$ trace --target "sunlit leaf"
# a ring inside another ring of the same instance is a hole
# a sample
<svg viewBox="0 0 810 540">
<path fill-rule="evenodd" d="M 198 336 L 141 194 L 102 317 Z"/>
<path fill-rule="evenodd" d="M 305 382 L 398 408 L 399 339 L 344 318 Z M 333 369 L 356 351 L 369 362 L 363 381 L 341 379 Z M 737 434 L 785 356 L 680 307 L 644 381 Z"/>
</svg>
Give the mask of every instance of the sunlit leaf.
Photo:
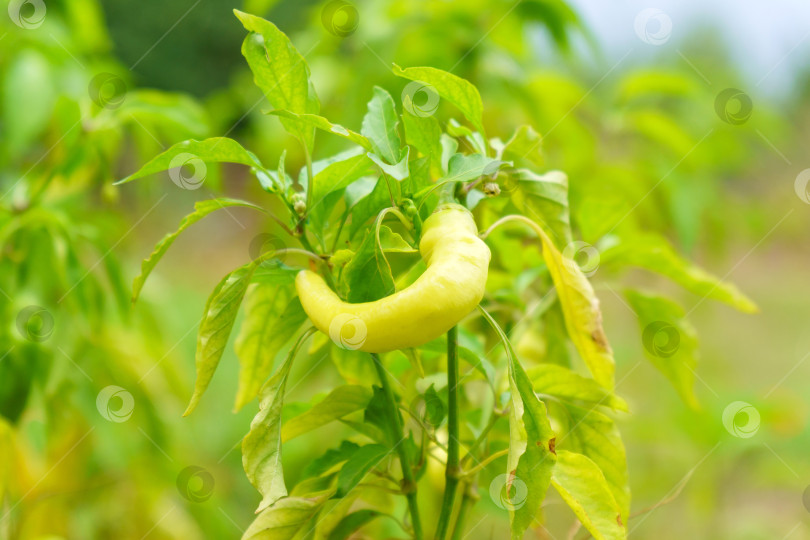
<svg viewBox="0 0 810 540">
<path fill-rule="evenodd" d="M 387 91 L 375 85 L 372 98 L 368 104 L 368 111 L 363 119 L 361 133 L 371 142 L 373 153 L 377 155 L 390 165 L 398 163 L 402 157 L 401 148 L 402 144 L 397 128 L 399 121 L 394 101 Z"/>
<path fill-rule="evenodd" d="M 551 482 L 560 495 L 595 540 L 623 540 L 627 538 L 627 530 L 622 521 L 620 509 L 612 495 L 604 475 L 597 465 L 586 456 L 565 450 L 558 450 L 557 463 L 553 470 Z"/>
<path fill-rule="evenodd" d="M 291 419 L 285 423 L 282 429 L 282 440 L 288 441 L 328 423 L 365 408 L 368 404 L 372 396 L 372 392 L 368 387 L 352 385 L 346 385 L 335 388 L 324 399 L 302 414 Z"/>
<path fill-rule="evenodd" d="M 698 343 L 696 330 L 685 318 L 684 310 L 675 302 L 663 297 L 632 290 L 626 290 L 625 294 L 630 305 L 638 316 L 642 335 L 642 343 L 645 355 L 653 364 L 671 383 L 686 404 L 693 408 L 698 408 L 698 402 L 694 390 L 695 374 L 694 370 L 697 363 Z"/>
<path fill-rule="evenodd" d="M 242 540 L 293 540 L 299 532 L 317 513 L 329 497 L 329 492 L 305 497 L 287 497 L 280 499 L 272 506 L 262 511 L 243 534 Z"/>
<path fill-rule="evenodd" d="M 385 446 L 377 444 L 371 444 L 359 448 L 349 459 L 340 470 L 337 481 L 337 490 L 334 497 L 343 497 L 355 487 L 371 469 L 378 464 L 394 450 Z"/>
<path fill-rule="evenodd" d="M 567 368 L 554 364 L 541 364 L 528 368 L 527 375 L 532 382 L 536 392 L 549 395 L 566 400 L 578 400 L 623 411 L 628 411 L 626 402 L 591 379 L 584 377 Z"/>
<path fill-rule="evenodd" d="M 293 119 L 312 126 L 323 131 L 339 136 L 359 145 L 367 150 L 372 150 L 371 142 L 363 135 L 337 124 L 331 122 L 323 116 L 312 114 L 299 114 L 283 109 L 268 111 L 268 114 L 274 115 L 283 118 Z"/>
<path fill-rule="evenodd" d="M 566 175 L 559 171 L 552 171 L 542 175 L 537 174 L 527 169 L 509 170 L 506 190 L 511 193 L 511 199 L 518 209 L 529 217 L 541 223 L 549 229 L 557 246 L 563 248 L 571 242 L 572 238 L 569 212 L 568 191 L 568 180 Z"/>
<path fill-rule="evenodd" d="M 464 114 L 467 119 L 480 133 L 485 134 L 482 121 L 483 106 L 480 94 L 473 84 L 457 76 L 445 71 L 431 67 L 412 67 L 403 69 L 394 63 L 393 70 L 395 75 L 415 81 L 420 81 L 431 85 L 440 96 L 456 106 Z"/>
</svg>

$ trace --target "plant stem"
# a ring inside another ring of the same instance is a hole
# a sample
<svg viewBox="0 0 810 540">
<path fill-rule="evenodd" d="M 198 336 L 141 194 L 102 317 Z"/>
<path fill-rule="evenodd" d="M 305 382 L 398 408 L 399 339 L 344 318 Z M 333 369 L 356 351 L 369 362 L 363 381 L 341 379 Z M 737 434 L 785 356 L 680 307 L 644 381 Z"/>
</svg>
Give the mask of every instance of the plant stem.
<svg viewBox="0 0 810 540">
<path fill-rule="evenodd" d="M 452 536 L 452 540 L 462 540 L 464 532 L 464 523 L 466 519 L 468 509 L 474 504 L 475 500 L 470 494 L 471 486 L 466 485 L 461 500 L 458 514 L 457 515 Z"/>
<path fill-rule="evenodd" d="M 448 395 L 448 439 L 447 462 L 445 474 L 445 489 L 438 523 L 435 536 L 438 539 L 444 539 L 447 533 L 460 474 L 459 457 L 459 431 L 458 408 L 458 369 L 457 338 L 458 330 L 455 326 L 447 332 L 447 369 L 448 381 L 447 385 Z"/>
<path fill-rule="evenodd" d="M 370 353 L 387 402 L 392 422 L 389 426 L 390 434 L 400 461 L 403 479 L 402 484 L 402 490 L 407 498 L 415 539 L 419 540 L 423 539 L 420 516 L 417 501 L 417 486 L 413 473 L 407 449 L 403 444 L 405 439 L 402 421 L 399 412 L 385 369 L 382 364 L 378 354 Z"/>
</svg>

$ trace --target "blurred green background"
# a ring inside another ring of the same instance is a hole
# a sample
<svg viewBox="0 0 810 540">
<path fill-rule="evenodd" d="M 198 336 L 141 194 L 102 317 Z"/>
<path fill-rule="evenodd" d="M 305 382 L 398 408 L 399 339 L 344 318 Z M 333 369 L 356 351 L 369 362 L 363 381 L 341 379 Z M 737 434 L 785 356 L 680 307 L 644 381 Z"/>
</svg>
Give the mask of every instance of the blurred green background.
<svg viewBox="0 0 810 540">
<path fill-rule="evenodd" d="M 236 538 L 250 521 L 258 496 L 243 474 L 239 446 L 255 410 L 230 411 L 237 375 L 236 357 L 229 347 L 213 384 L 195 414 L 181 418 L 193 384 L 196 327 L 208 292 L 224 273 L 248 260 L 250 241 L 272 226 L 239 209 L 211 217 L 181 237 L 146 285 L 139 305 L 129 307 L 130 282 L 153 245 L 201 200 L 220 193 L 268 203 L 241 167 L 209 168 L 204 187 L 193 191 L 177 189 L 165 173 L 145 183 L 111 186 L 174 141 L 228 134 L 272 164 L 287 147 L 289 163 L 300 167 L 304 158 L 272 117 L 238 50 L 245 32 L 231 13 L 235 7 L 269 18 L 288 34 L 310 64 L 323 109 L 333 121 L 355 128 L 370 96 L 355 89 L 380 84 L 397 96 L 405 84 L 391 75 L 389 65 L 431 65 L 470 79 L 481 89 L 488 131 L 507 134 L 519 123 L 530 123 L 542 134 L 546 167 L 568 173 L 582 239 L 593 243 L 625 220 L 661 233 L 703 267 L 736 284 L 760 305 L 761 313 L 749 316 L 674 290 L 702 338 L 696 388 L 701 408 L 690 410 L 643 356 L 637 322 L 610 277 L 593 276 L 617 361 L 617 391 L 632 407 L 619 423 L 627 447 L 634 512 L 656 507 L 630 520 L 631 538 L 810 539 L 810 430 L 808 426 L 810 219 L 807 143 L 810 126 L 809 6 L 797 0 L 765 4 L 724 2 L 602 3 L 588 0 L 364 1 L 338 5 L 308 0 L 14 1 L 0 18 L 0 306 L 4 322 L 0 337 L 0 539 Z M 309 401 L 335 384 L 335 368 L 312 362 L 297 365 L 290 382 L 291 400 Z M 503 538 L 507 516 L 483 491 L 467 538 Z M 300 438 L 284 448 L 289 478 L 329 446 L 328 431 Z M 737 437 L 723 423 L 723 411 L 740 400 L 760 414 L 753 437 Z M 569 533 L 571 514 L 557 499 L 546 501 L 547 526 L 532 538 L 582 538 Z M 631 279 L 672 288 L 641 273 Z M 105 410 L 98 397 L 108 386 L 111 400 Z M 429 471 L 439 491 L 443 471 Z"/>
</svg>

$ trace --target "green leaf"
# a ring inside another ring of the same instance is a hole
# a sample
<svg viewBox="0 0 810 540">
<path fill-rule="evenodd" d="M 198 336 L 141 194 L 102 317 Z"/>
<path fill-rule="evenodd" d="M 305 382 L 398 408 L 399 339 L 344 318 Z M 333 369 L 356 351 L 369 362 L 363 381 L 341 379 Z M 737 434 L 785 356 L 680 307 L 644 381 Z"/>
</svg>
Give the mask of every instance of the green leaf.
<svg viewBox="0 0 810 540">
<path fill-rule="evenodd" d="M 286 385 L 293 361 L 298 350 L 305 339 L 314 332 L 313 328 L 301 335 L 282 366 L 261 388 L 260 409 L 252 421 L 249 432 L 242 442 L 242 460 L 244 469 L 249 481 L 264 496 L 256 512 L 262 511 L 287 495 L 282 466 L 281 447 L 281 416 Z"/>
<path fill-rule="evenodd" d="M 352 457 L 344 464 L 338 475 L 335 497 L 339 498 L 343 497 L 348 493 L 364 478 L 367 473 L 393 451 L 385 446 L 377 444 L 371 444 L 362 447 L 356 451 Z"/>
<path fill-rule="evenodd" d="M 372 192 L 360 199 L 351 209 L 351 214 L 350 237 L 353 238 L 358 231 L 365 228 L 369 219 L 377 215 L 384 208 L 391 205 L 391 193 L 389 190 L 389 181 L 385 178 L 381 176 L 376 183 Z M 392 182 L 390 187 L 394 192 L 395 199 L 399 193 L 399 182 Z"/>
<path fill-rule="evenodd" d="M 499 336 L 507 353 L 510 399 L 511 406 L 509 412 L 510 437 L 505 489 L 507 494 L 515 489 L 514 497 L 523 496 L 523 500 L 510 500 L 510 518 L 513 539 L 520 539 L 535 519 L 550 484 L 557 457 L 555 446 L 556 439 L 549 422 L 545 404 L 537 398 L 531 382 L 520 364 L 508 338 L 494 319 L 484 309 L 479 306 L 481 312 Z"/>
<path fill-rule="evenodd" d="M 526 221 L 541 239 L 544 259 L 549 269 L 562 309 L 568 334 L 595 380 L 607 389 L 612 390 L 614 382 L 615 360 L 602 326 L 602 318 L 598 299 L 590 283 L 574 260 L 564 256 L 556 247 L 542 227 L 527 219 Z"/>
<path fill-rule="evenodd" d="M 272 371 L 274 360 L 280 349 L 293 338 L 298 330 L 307 318 L 292 284 L 284 286 L 276 283 L 254 283 L 247 291 L 245 316 L 235 343 L 235 350 L 240 363 L 239 384 L 235 402 L 235 410 L 239 410 L 256 396 L 260 387 Z"/>
<path fill-rule="evenodd" d="M 586 378 L 565 367 L 553 364 L 541 364 L 532 367 L 527 370 L 528 375 L 538 393 L 550 395 L 565 400 L 580 400 L 595 405 L 600 405 L 627 412 L 628 408 L 625 401 L 598 384 L 592 379 Z"/>
<path fill-rule="evenodd" d="M 370 389 L 366 387 L 353 385 L 346 385 L 335 388 L 324 399 L 302 414 L 293 418 L 286 422 L 282 429 L 282 440 L 286 442 L 326 424 L 366 407 L 371 399 L 372 393 Z"/>
<path fill-rule="evenodd" d="M 413 251 L 399 234 L 395 233 L 387 226 L 381 225 L 379 229 L 379 242 L 375 227 L 368 230 L 363 242 L 352 259 L 346 266 L 341 277 L 348 286 L 348 302 L 353 303 L 364 302 L 376 300 L 391 294 L 396 290 L 391 269 L 385 257 L 384 251 L 391 247 L 393 251 Z"/>
<path fill-rule="evenodd" d="M 400 441 L 396 440 L 392 440 L 389 426 L 393 424 L 394 419 L 391 411 L 388 405 L 387 399 L 381 387 L 375 385 L 372 387 L 373 395 L 364 412 L 364 424 L 367 426 L 373 426 L 377 428 L 382 436 L 381 442 L 385 443 L 391 448 Z M 398 408 L 395 414 L 399 414 L 401 419 L 401 414 Z"/>
<path fill-rule="evenodd" d="M 655 233 L 646 233 L 622 240 L 621 242 L 604 250 L 600 255 L 601 264 L 614 264 L 618 266 L 637 266 L 669 278 L 691 292 L 703 298 L 708 298 L 723 302 L 743 312 L 752 313 L 758 311 L 757 306 L 734 285 L 723 281 L 680 257 L 665 239 Z"/>
<path fill-rule="evenodd" d="M 218 284 L 210 296 L 204 309 L 203 318 L 199 328 L 195 361 L 197 373 L 193 395 L 183 416 L 189 415 L 196 407 L 200 399 L 207 388 L 220 361 L 237 316 L 241 303 L 256 267 L 255 261 L 235 270 L 224 277 Z"/>
<path fill-rule="evenodd" d="M 324 117 L 313 114 L 297 114 L 287 110 L 281 109 L 277 109 L 272 111 L 268 111 L 268 114 L 299 121 L 312 126 L 323 131 L 337 135 L 359 145 L 367 150 L 372 150 L 372 146 L 368 138 L 361 134 L 348 129 L 338 124 L 334 124 Z"/>
<path fill-rule="evenodd" d="M 569 430 L 563 440 L 566 448 L 586 456 L 596 464 L 604 475 L 610 489 L 621 511 L 623 523 L 627 523 L 630 505 L 630 493 L 625 449 L 618 430 L 611 418 L 592 408 L 586 408 L 565 404 L 568 415 Z"/>
<path fill-rule="evenodd" d="M 221 208 L 238 206 L 250 208 L 265 212 L 263 208 L 248 202 L 225 198 L 201 200 L 195 203 L 194 212 L 184 217 L 176 231 L 165 236 L 156 246 L 151 254 L 141 263 L 141 272 L 135 279 L 133 283 L 132 302 L 137 300 L 146 280 L 159 261 L 165 254 L 176 239 L 183 231 L 209 214 Z"/>
<path fill-rule="evenodd" d="M 306 524 L 316 515 L 328 498 L 328 494 L 318 494 L 308 497 L 288 497 L 280 499 L 272 506 L 262 511 L 248 528 L 242 536 L 242 540 L 293 540 L 302 528 Z"/>
<path fill-rule="evenodd" d="M 343 440 L 338 448 L 333 448 L 328 450 L 321 456 L 312 461 L 304 468 L 303 477 L 316 477 L 325 473 L 337 465 L 349 459 L 361 446 L 351 441 Z"/>
<path fill-rule="evenodd" d="M 482 122 L 483 106 L 479 92 L 471 83 L 448 72 L 431 67 L 414 67 L 403 69 L 394 63 L 393 68 L 394 74 L 400 77 L 429 84 L 440 96 L 456 106 L 464 114 L 467 119 L 481 134 L 485 133 Z"/>
<path fill-rule="evenodd" d="M 569 212 L 568 193 L 568 183 L 567 176 L 559 171 L 552 171 L 543 175 L 539 175 L 527 169 L 518 169 L 508 172 L 507 189 L 512 191 L 511 200 L 521 212 L 539 222 L 552 233 L 556 245 L 563 248 L 572 242 L 572 238 Z"/>
<path fill-rule="evenodd" d="M 509 160 L 519 163 L 526 161 L 537 167 L 543 165 L 543 159 L 540 151 L 541 147 L 542 137 L 530 125 L 522 125 L 517 129 L 509 140 L 505 143 L 499 156 L 500 159 Z"/>
<path fill-rule="evenodd" d="M 447 173 L 434 184 L 430 185 L 416 193 L 414 197 L 422 197 L 436 189 L 441 185 L 452 182 L 464 182 L 476 179 L 484 175 L 488 176 L 497 172 L 506 162 L 484 156 L 480 154 L 464 155 L 466 154 L 457 153 L 450 157 L 447 167 Z"/>
<path fill-rule="evenodd" d="M 438 120 L 432 116 L 417 116 L 413 115 L 407 111 L 404 111 L 402 116 L 407 144 L 412 145 L 423 156 L 428 158 L 437 177 L 441 169 L 441 155 L 442 151 L 440 141 L 442 132 Z"/>
<path fill-rule="evenodd" d="M 366 155 L 360 154 L 339 161 L 333 162 L 314 174 L 312 199 L 314 208 L 323 203 L 324 200 L 328 194 L 345 188 L 350 184 L 359 178 L 368 174 L 370 170 L 371 163 Z M 332 209 L 323 209 L 327 211 Z"/>
<path fill-rule="evenodd" d="M 409 148 L 406 148 L 402 154 L 402 158 L 397 162 L 392 164 L 388 164 L 383 161 L 383 159 L 376 154 L 369 152 L 367 155 L 383 172 L 399 181 L 406 179 L 409 175 Z"/>
<path fill-rule="evenodd" d="M 257 157 L 251 152 L 245 149 L 235 140 L 223 137 L 216 137 L 200 141 L 192 139 L 177 143 L 155 157 L 133 174 L 115 183 L 116 186 L 152 174 L 180 166 L 196 159 L 206 163 L 212 162 L 219 163 L 224 162 L 242 164 L 261 170 L 265 169 Z M 179 159 L 173 163 L 174 158 Z"/>
<path fill-rule="evenodd" d="M 397 129 L 399 120 L 394 101 L 387 91 L 379 87 L 375 86 L 373 90 L 373 96 L 368 105 L 368 111 L 363 119 L 361 132 L 371 143 L 373 152 L 383 159 L 387 163 L 391 165 L 398 163 L 402 158 L 401 148 L 402 144 Z"/>
<path fill-rule="evenodd" d="M 320 106 L 317 96 L 311 85 L 309 68 L 303 57 L 292 44 L 288 37 L 269 21 L 240 11 L 233 10 L 245 28 L 250 32 L 243 42 L 242 51 L 254 75 L 254 80 L 272 106 L 278 109 L 284 109 L 297 114 L 318 114 Z M 279 117 L 287 131 L 300 139 L 311 154 L 314 138 L 314 127 L 306 121 L 288 117 Z"/>
<path fill-rule="evenodd" d="M 331 532 L 327 540 L 344 540 L 350 537 L 356 531 L 366 524 L 382 514 L 376 510 L 370 509 L 362 509 L 345 516 Z"/>
<path fill-rule="evenodd" d="M 638 315 L 645 355 L 653 364 L 670 382 L 687 405 L 694 409 L 699 407 L 694 390 L 695 374 L 694 369 L 697 363 L 698 340 L 696 331 L 686 319 L 684 311 L 678 304 L 664 297 L 646 294 L 628 289 L 625 294 L 631 307 Z"/>
<path fill-rule="evenodd" d="M 559 450 L 557 462 L 552 475 L 552 484 L 583 525 L 596 540 L 623 540 L 627 538 L 627 531 L 622 521 L 620 509 L 609 489 L 604 474 L 594 462 L 584 455 L 564 450 Z"/>
</svg>

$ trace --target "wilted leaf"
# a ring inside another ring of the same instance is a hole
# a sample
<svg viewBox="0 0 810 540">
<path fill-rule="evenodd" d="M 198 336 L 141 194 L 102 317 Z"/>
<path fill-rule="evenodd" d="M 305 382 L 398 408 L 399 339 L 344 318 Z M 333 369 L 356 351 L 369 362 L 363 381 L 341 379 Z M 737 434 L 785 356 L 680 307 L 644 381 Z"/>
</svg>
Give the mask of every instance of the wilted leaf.
<svg viewBox="0 0 810 540">
<path fill-rule="evenodd" d="M 623 411 L 628 411 L 626 402 L 591 379 L 584 377 L 567 368 L 554 364 L 540 364 L 527 369 L 528 376 L 532 382 L 536 392 L 549 395 L 566 400 L 581 400 L 595 405 L 600 405 Z"/>
<path fill-rule="evenodd" d="M 509 171 L 506 190 L 511 192 L 511 199 L 519 210 L 529 217 L 544 224 L 551 232 L 556 245 L 564 249 L 572 240 L 569 211 L 568 192 L 568 180 L 566 175 L 559 171 L 552 171 L 542 175 L 538 175 L 527 169 L 518 169 L 513 171 Z"/>
<path fill-rule="evenodd" d="M 248 528 L 242 536 L 242 540 L 293 540 L 304 525 L 314 517 L 329 497 L 329 492 L 306 497 L 288 497 L 280 499 L 272 506 L 262 511 Z"/>
</svg>

